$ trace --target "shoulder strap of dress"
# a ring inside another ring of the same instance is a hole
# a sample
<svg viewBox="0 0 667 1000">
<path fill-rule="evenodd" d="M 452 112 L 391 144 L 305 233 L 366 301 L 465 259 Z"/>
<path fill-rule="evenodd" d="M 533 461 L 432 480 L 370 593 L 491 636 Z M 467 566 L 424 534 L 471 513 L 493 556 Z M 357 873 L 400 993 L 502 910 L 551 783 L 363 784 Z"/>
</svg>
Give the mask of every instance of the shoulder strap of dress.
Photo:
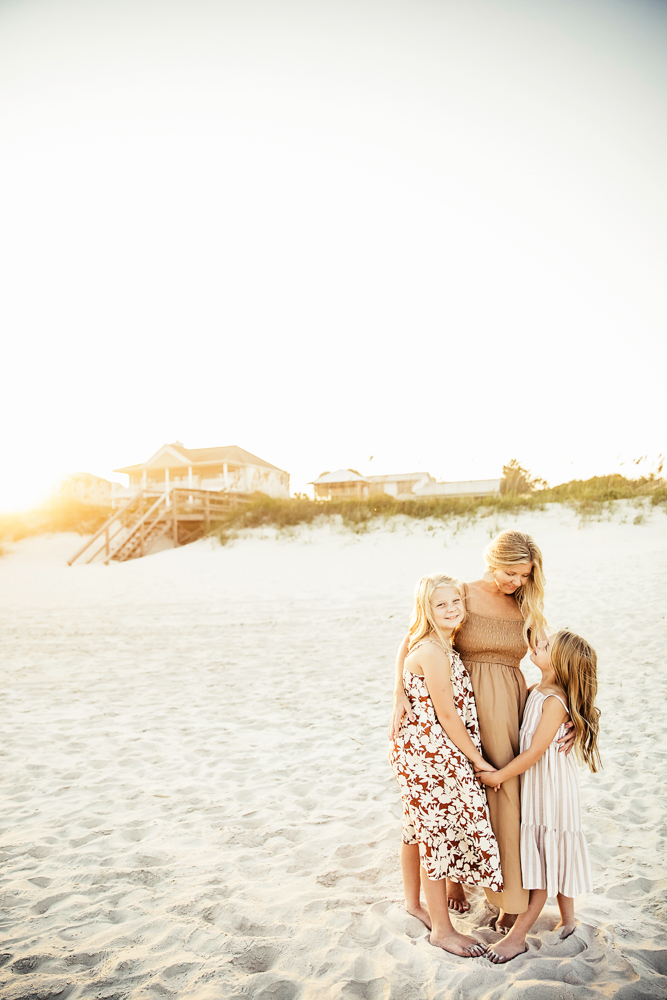
<svg viewBox="0 0 667 1000">
<path fill-rule="evenodd" d="M 441 643 L 436 640 L 430 640 L 426 639 L 419 642 L 408 651 L 411 653 L 421 646 L 425 644 L 432 643 L 438 645 L 441 649 L 445 649 L 444 648 Z"/>
<path fill-rule="evenodd" d="M 565 702 L 561 696 L 554 693 L 544 696 L 544 700 L 550 697 L 554 697 L 558 699 L 569 714 L 569 710 L 568 706 Z"/>
</svg>

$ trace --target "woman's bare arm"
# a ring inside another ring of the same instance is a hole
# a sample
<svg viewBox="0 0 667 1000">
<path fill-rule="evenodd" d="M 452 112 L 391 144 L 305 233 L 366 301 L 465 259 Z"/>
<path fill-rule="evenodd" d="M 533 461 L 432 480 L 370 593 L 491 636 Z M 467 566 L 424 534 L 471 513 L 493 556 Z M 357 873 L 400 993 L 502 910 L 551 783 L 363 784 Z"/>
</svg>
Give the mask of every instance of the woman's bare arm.
<svg viewBox="0 0 667 1000">
<path fill-rule="evenodd" d="M 408 649 L 408 636 L 407 633 L 398 648 L 395 669 L 395 684 L 393 713 L 388 735 L 393 739 L 397 736 L 405 713 L 410 721 L 414 721 L 415 716 L 403 685 L 403 668 Z"/>
</svg>

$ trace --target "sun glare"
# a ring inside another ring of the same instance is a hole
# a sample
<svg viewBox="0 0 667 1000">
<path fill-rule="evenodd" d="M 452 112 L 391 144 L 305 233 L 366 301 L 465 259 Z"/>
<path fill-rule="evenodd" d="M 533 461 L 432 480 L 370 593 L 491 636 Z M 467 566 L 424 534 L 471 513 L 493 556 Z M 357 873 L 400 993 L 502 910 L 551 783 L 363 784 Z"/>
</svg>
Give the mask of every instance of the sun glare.
<svg viewBox="0 0 667 1000">
<path fill-rule="evenodd" d="M 83 469 L 112 479 L 114 468 L 145 458 L 167 440 L 184 439 L 192 446 L 238 444 L 289 470 L 299 491 L 323 468 L 373 463 L 381 471 L 407 471 L 419 465 L 442 479 L 492 477 L 513 454 L 549 481 L 615 471 L 639 453 L 659 454 L 665 346 L 659 333 L 667 316 L 659 278 L 665 267 L 664 149 L 655 141 L 666 69 L 659 41 L 667 42 L 667 20 L 650 4 L 566 7 L 542 0 L 527 15 L 519 3 L 483 5 L 484 18 L 467 4 L 399 3 L 384 9 L 379 33 L 375 5 L 264 4 L 259 20 L 243 5 L 172 3 L 82 4 L 54 0 L 13 5 L 1 12 L 3 234 L 0 255 L 6 289 L 0 305 L 7 379 L 1 404 L 10 435 L 0 503 L 5 509 L 34 503 L 65 473 Z"/>
</svg>

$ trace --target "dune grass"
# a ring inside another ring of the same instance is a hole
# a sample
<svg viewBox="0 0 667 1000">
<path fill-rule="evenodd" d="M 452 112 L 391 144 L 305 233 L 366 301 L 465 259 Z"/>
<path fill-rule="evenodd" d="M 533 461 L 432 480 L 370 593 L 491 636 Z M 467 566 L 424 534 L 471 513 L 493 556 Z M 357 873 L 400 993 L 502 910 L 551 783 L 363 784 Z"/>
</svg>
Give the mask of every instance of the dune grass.
<svg viewBox="0 0 667 1000">
<path fill-rule="evenodd" d="M 667 513 L 667 482 L 654 476 L 638 479 L 627 479 L 619 474 L 583 480 L 576 480 L 550 488 L 533 489 L 527 492 L 507 491 L 498 496 L 480 498 L 466 497 L 429 497 L 400 500 L 384 494 L 363 498 L 317 502 L 304 496 L 280 500 L 259 493 L 231 508 L 214 524 L 210 533 L 224 544 L 241 530 L 266 526 L 284 530 L 311 523 L 319 518 L 340 518 L 344 525 L 355 532 L 364 531 L 374 523 L 400 515 L 418 520 L 433 519 L 445 522 L 456 519 L 468 522 L 500 514 L 519 514 L 523 511 L 544 509 L 548 503 L 563 503 L 576 510 L 582 518 L 595 520 L 607 516 L 613 501 L 633 499 L 640 506 L 646 503 L 662 507 Z M 0 515 L 0 556 L 6 549 L 6 543 L 41 534 L 72 531 L 83 535 L 95 532 L 111 513 L 110 508 L 94 506 L 67 498 L 55 497 L 29 512 Z M 633 522 L 640 524 L 644 515 L 639 510 Z"/>
<path fill-rule="evenodd" d="M 35 535 L 62 532 L 75 532 L 82 535 L 96 532 L 111 514 L 111 507 L 95 506 L 68 498 L 54 497 L 40 506 L 25 512 L 4 514 L 0 514 L 0 541 L 15 541 Z"/>
<path fill-rule="evenodd" d="M 401 500 L 382 494 L 365 498 L 317 502 L 303 496 L 289 499 L 278 499 L 258 494 L 247 502 L 230 509 L 211 531 L 224 544 L 240 530 L 265 526 L 284 530 L 303 524 L 310 524 L 317 518 L 340 517 L 344 525 L 355 531 L 364 530 L 372 522 L 400 515 L 420 520 L 429 518 L 446 521 L 456 518 L 468 521 L 504 513 L 519 513 L 525 510 L 540 510 L 550 503 L 563 503 L 573 508 L 584 518 L 600 518 L 614 501 L 628 499 L 664 506 L 667 512 L 667 484 L 654 477 L 630 480 L 618 474 L 581 481 L 577 480 L 551 488 L 539 489 L 524 493 L 508 492 L 493 497 L 429 497 Z"/>
</svg>

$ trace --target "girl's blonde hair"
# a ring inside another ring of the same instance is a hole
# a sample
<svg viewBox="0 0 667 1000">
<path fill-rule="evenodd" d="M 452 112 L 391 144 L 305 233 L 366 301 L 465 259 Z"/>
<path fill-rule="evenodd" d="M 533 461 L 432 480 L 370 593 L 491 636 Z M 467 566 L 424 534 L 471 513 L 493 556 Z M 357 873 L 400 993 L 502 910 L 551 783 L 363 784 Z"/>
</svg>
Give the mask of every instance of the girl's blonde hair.
<svg viewBox="0 0 667 1000">
<path fill-rule="evenodd" d="M 524 627 L 523 632 L 526 643 L 533 648 L 546 624 L 546 620 L 543 612 L 545 580 L 542 567 L 542 553 L 530 535 L 518 531 L 508 530 L 501 533 L 488 544 L 484 551 L 484 557 L 489 570 L 502 569 L 526 562 L 533 563 L 529 580 L 516 591 L 514 595 L 524 618 Z"/>
<path fill-rule="evenodd" d="M 434 592 L 437 588 L 444 586 L 452 587 L 462 596 L 459 581 L 445 574 L 437 574 L 423 577 L 417 582 L 414 593 L 414 605 L 410 620 L 408 636 L 408 652 L 429 633 L 434 633 L 447 650 L 454 636 L 463 623 L 465 616 L 449 638 L 444 635 L 434 620 L 431 605 L 431 599 Z"/>
<path fill-rule="evenodd" d="M 550 660 L 557 683 L 567 697 L 569 715 L 574 726 L 575 738 L 574 748 L 578 758 L 587 764 L 593 773 L 602 767 L 598 746 L 599 724 L 600 711 L 594 704 L 597 688 L 597 659 L 595 651 L 587 641 L 573 632 L 561 630 L 550 638 Z"/>
</svg>

